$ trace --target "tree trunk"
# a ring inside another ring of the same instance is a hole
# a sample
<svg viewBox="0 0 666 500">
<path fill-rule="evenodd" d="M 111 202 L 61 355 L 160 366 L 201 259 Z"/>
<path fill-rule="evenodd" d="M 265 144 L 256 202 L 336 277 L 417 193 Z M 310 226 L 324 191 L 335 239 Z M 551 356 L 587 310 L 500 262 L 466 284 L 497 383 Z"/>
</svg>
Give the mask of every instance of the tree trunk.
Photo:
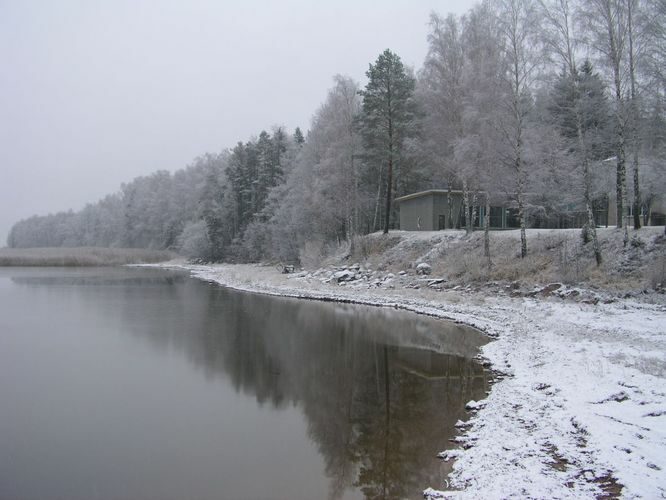
<svg viewBox="0 0 666 500">
<path fill-rule="evenodd" d="M 453 228 L 453 217 L 452 219 L 453 209 L 452 191 L 451 184 L 451 179 L 449 179 L 448 186 L 447 198 L 448 212 L 448 228 L 451 229 Z"/>
<path fill-rule="evenodd" d="M 643 225 L 646 226 L 650 223 L 651 216 L 651 212 L 652 196 L 648 195 L 645 200 L 645 212 L 643 215 Z"/>
<path fill-rule="evenodd" d="M 389 229 L 390 218 L 391 212 L 391 204 L 393 181 L 393 135 L 392 120 L 389 115 L 388 126 L 388 135 L 389 139 L 388 158 L 387 183 L 386 204 L 385 220 L 383 233 L 388 235 Z"/>
<path fill-rule="evenodd" d="M 489 193 L 486 192 L 485 199 L 484 234 L 484 256 L 487 261 L 487 266 L 490 271 L 492 264 L 490 254 L 490 240 L 489 236 L 490 220 L 490 200 Z"/>
<path fill-rule="evenodd" d="M 638 111 L 636 87 L 635 68 L 633 41 L 633 22 L 632 18 L 633 0 L 627 0 L 628 28 L 629 54 L 629 67 L 631 87 L 631 127 L 633 154 L 633 173 L 634 195 L 633 211 L 634 229 L 637 230 L 641 227 L 640 215 L 641 201 L 639 183 L 639 147 L 638 124 Z"/>
<path fill-rule="evenodd" d="M 390 213 L 391 207 L 392 185 L 392 175 L 393 163 L 392 158 L 393 157 L 389 156 L 387 176 L 387 184 L 386 205 L 386 209 L 384 225 L 383 233 L 387 235 L 389 231 Z"/>
<path fill-rule="evenodd" d="M 519 64 L 520 58 L 516 32 L 514 31 L 512 38 L 513 64 L 512 74 L 513 80 L 512 84 L 513 96 L 513 100 L 512 104 L 514 116 L 516 121 L 516 131 L 514 150 L 514 167 L 516 178 L 516 192 L 520 225 L 521 247 L 521 258 L 527 257 L 527 246 L 525 212 L 524 201 L 525 175 L 523 161 L 523 110 L 520 102 L 522 86 L 521 81 L 521 69 Z M 514 24 L 513 29 L 517 29 Z"/>
<path fill-rule="evenodd" d="M 613 21 L 614 17 L 611 11 L 610 1 L 605 4 L 609 44 L 609 56 L 612 68 L 615 94 L 617 136 L 616 153 L 617 157 L 616 176 L 616 201 L 617 227 L 621 229 L 624 225 L 624 209 L 626 206 L 626 176 L 625 153 L 625 125 L 624 106 L 621 85 L 620 67 L 621 55 L 620 40 L 616 39 L 615 26 L 613 26 Z"/>
<path fill-rule="evenodd" d="M 518 114 L 518 123 L 516 149 L 516 154 L 515 165 L 517 180 L 517 194 L 518 212 L 520 224 L 521 248 L 521 258 L 525 258 L 527 255 L 526 218 L 524 203 L 524 185 L 525 183 L 522 160 L 522 119 Z"/>
<path fill-rule="evenodd" d="M 637 230 L 641 227 L 640 215 L 642 206 L 639 183 L 639 157 L 637 145 L 633 153 L 633 173 L 634 195 L 633 211 L 634 229 Z M 638 141 L 638 134 L 636 134 L 636 141 Z"/>
<path fill-rule="evenodd" d="M 350 156 L 351 177 L 352 191 L 351 209 L 349 210 L 348 223 L 348 238 L 350 242 L 350 255 L 354 255 L 355 251 L 355 236 L 358 230 L 357 225 L 357 185 L 355 168 L 354 163 L 354 155 L 353 152 Z"/>
<path fill-rule="evenodd" d="M 624 129 L 622 114 L 623 113 L 618 110 L 617 115 L 618 128 L 617 133 L 618 137 L 617 152 L 616 183 L 616 198 L 617 228 L 621 228 L 624 227 L 624 208 L 626 205 L 626 173 L 625 152 Z"/>
<path fill-rule="evenodd" d="M 463 212 L 465 215 L 465 229 L 468 236 L 472 232 L 470 222 L 470 213 L 469 192 L 466 178 L 463 178 Z"/>
<path fill-rule="evenodd" d="M 379 176 L 378 181 L 377 188 L 377 194 L 375 200 L 375 207 L 373 220 L 372 231 L 376 231 L 378 228 L 378 222 L 380 215 L 381 188 L 382 186 L 382 167 L 380 166 Z"/>
<path fill-rule="evenodd" d="M 586 208 L 587 216 L 586 232 L 585 237 L 591 237 L 593 245 L 593 249 L 597 266 L 600 266 L 602 262 L 602 257 L 596 229 L 596 223 L 593 212 L 591 196 L 591 179 L 589 167 L 589 162 L 587 154 L 587 146 L 582 127 L 582 121 L 578 107 L 576 105 L 576 119 L 577 133 L 581 157 L 583 164 L 584 200 Z"/>
<path fill-rule="evenodd" d="M 527 255 L 527 248 L 526 227 L 526 223 L 524 206 L 524 202 L 522 193 L 518 193 L 518 209 L 520 224 L 521 248 L 521 258 L 525 258 Z"/>
<path fill-rule="evenodd" d="M 602 262 L 602 257 L 600 247 L 597 236 L 596 225 L 594 220 L 594 216 L 592 207 L 590 203 L 586 201 L 586 206 L 588 221 L 588 230 L 592 236 L 593 248 L 595 259 L 597 266 L 600 266 Z"/>
</svg>

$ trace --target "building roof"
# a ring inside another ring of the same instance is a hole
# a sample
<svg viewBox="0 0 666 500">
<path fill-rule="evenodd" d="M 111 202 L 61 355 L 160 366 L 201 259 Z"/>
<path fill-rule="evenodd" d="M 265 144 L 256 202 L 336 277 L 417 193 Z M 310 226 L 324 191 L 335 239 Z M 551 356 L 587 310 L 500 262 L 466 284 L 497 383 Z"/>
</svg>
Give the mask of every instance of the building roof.
<svg viewBox="0 0 666 500">
<path fill-rule="evenodd" d="M 396 202 L 401 202 L 421 197 L 430 195 L 441 194 L 446 195 L 450 193 L 453 194 L 463 194 L 463 191 L 459 190 L 436 189 L 435 189 L 431 189 L 433 190 L 428 190 L 410 194 L 395 199 Z"/>
</svg>

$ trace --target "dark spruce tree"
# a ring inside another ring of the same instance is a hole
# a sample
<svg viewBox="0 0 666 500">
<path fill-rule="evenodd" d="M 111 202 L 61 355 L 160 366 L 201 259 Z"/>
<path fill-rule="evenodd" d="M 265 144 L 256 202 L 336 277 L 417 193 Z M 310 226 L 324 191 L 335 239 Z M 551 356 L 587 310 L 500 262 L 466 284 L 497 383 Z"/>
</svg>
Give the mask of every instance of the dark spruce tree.
<svg viewBox="0 0 666 500">
<path fill-rule="evenodd" d="M 592 239 L 597 266 L 602 264 L 601 250 L 596 233 L 596 223 L 593 212 L 594 198 L 591 170 L 593 165 L 612 154 L 612 142 L 611 137 L 612 129 L 609 125 L 611 114 L 605 92 L 603 81 L 593 70 L 591 63 L 587 59 L 579 70 L 574 67 L 561 75 L 554 85 L 549 110 L 552 120 L 568 143 L 570 151 L 574 153 L 581 164 L 584 200 L 588 219 L 583 227 L 582 236 L 585 245 Z"/>
<path fill-rule="evenodd" d="M 300 128 L 301 127 L 296 127 L 296 128 L 293 135 L 295 143 L 300 147 L 301 146 L 305 143 L 305 138 Z"/>
<path fill-rule="evenodd" d="M 561 75 L 555 83 L 548 108 L 551 118 L 559 130 L 563 137 L 571 141 L 572 149 L 580 147 L 575 143 L 578 139 L 579 132 L 583 134 L 585 141 L 586 153 L 591 161 L 599 161 L 613 155 L 612 142 L 611 112 L 604 84 L 600 76 L 594 71 L 590 62 L 586 60 L 573 78 L 568 74 Z"/>
<path fill-rule="evenodd" d="M 364 90 L 359 92 L 363 99 L 361 121 L 361 127 L 366 157 L 379 171 L 379 183 L 383 176 L 381 172 L 386 167 L 385 187 L 384 191 L 385 205 L 383 231 L 386 235 L 389 231 L 394 181 L 394 169 L 403 147 L 404 140 L 412 134 L 414 111 L 413 95 L 415 86 L 415 79 L 406 72 L 403 64 L 398 56 L 387 49 L 377 59 L 375 64 L 371 64 L 366 74 L 369 80 Z"/>
</svg>

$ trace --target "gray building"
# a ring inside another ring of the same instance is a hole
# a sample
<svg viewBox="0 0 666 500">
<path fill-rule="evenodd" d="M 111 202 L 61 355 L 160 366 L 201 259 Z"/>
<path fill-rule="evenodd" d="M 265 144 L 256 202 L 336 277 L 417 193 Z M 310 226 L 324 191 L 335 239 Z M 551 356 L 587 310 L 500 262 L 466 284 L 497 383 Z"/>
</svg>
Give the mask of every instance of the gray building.
<svg viewBox="0 0 666 500">
<path fill-rule="evenodd" d="M 465 226 L 465 217 L 463 207 L 463 192 L 459 190 L 452 190 L 434 189 L 411 194 L 396 199 L 400 210 L 400 229 L 410 231 L 428 231 L 460 228 Z M 517 215 L 517 209 L 501 206 L 498 196 L 494 196 L 492 200 L 493 204 L 490 209 L 489 226 L 494 229 L 503 229 L 519 227 Z M 483 225 L 485 216 L 485 207 L 476 205 L 474 226 L 479 227 Z"/>
<path fill-rule="evenodd" d="M 457 190 L 432 189 L 407 195 L 396 199 L 400 212 L 400 229 L 410 231 L 430 231 L 465 227 L 465 216 L 462 209 L 463 191 Z M 539 210 L 528 209 L 526 226 L 534 228 L 580 228 L 587 222 L 587 213 L 581 203 L 573 203 L 552 205 L 544 203 L 537 194 L 525 193 L 531 207 L 539 207 Z M 505 195 L 491 193 L 489 220 L 489 227 L 493 229 L 510 229 L 519 227 L 518 209 Z M 616 225 L 615 206 L 615 197 L 613 193 L 596 198 L 593 203 L 594 216 L 597 226 L 612 226 Z M 666 221 L 666 195 L 655 195 L 650 198 L 648 203 L 644 199 L 643 215 L 643 225 L 664 225 Z M 474 227 L 482 227 L 485 219 L 485 207 L 476 204 Z M 626 210 L 627 215 L 632 214 L 630 201 Z"/>
<path fill-rule="evenodd" d="M 420 230 L 427 231 L 455 228 L 459 226 L 462 197 L 462 191 L 455 190 L 451 191 L 445 190 L 428 190 L 407 195 L 396 199 L 400 212 L 400 226 L 401 230 L 416 231 Z"/>
</svg>

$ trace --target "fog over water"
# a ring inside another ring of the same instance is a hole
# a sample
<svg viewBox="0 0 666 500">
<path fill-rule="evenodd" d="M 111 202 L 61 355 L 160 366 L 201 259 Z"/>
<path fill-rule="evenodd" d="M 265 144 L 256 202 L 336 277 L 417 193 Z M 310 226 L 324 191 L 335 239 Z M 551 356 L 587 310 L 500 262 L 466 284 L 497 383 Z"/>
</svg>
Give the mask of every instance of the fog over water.
<svg viewBox="0 0 666 500">
<path fill-rule="evenodd" d="M 392 48 L 408 65 L 419 68 L 425 56 L 428 15 L 430 11 L 463 13 L 471 5 L 467 2 L 426 0 L 309 2 L 296 0 L 227 2 L 200 0 L 184 2 L 140 1 L 0 1 L 0 58 L 6 71 L 0 72 L 0 246 L 4 246 L 11 224 L 26 216 L 79 208 L 117 190 L 121 183 L 160 169 L 177 170 L 203 152 L 220 150 L 276 124 L 307 129 L 311 115 L 322 102 L 336 72 L 363 81 L 367 66 L 386 48 Z"/>
</svg>

